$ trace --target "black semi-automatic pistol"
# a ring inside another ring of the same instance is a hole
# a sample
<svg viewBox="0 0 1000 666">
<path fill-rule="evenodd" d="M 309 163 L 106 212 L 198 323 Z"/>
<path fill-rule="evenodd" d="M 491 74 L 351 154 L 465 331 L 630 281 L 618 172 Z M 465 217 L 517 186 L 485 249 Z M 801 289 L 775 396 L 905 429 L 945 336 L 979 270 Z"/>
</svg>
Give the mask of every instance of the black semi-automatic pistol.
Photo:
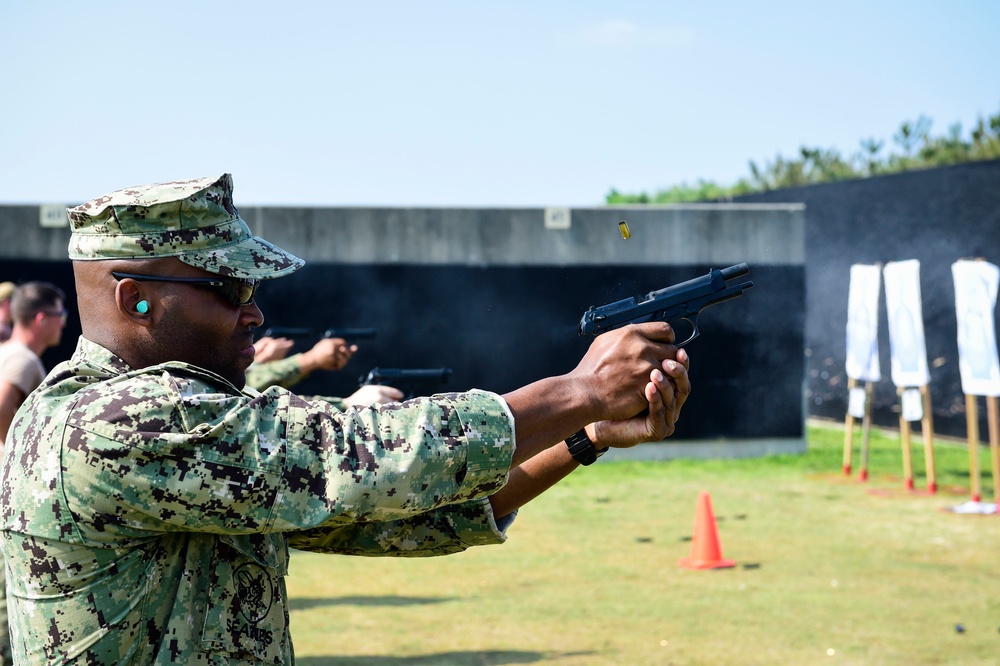
<svg viewBox="0 0 1000 666">
<path fill-rule="evenodd" d="M 374 328 L 330 328 L 323 332 L 322 338 L 342 338 L 349 341 L 375 339 L 378 331 Z M 313 328 L 303 328 L 274 326 L 267 329 L 263 332 L 263 337 L 311 338 L 315 335 Z"/>
<path fill-rule="evenodd" d="M 672 324 L 678 321 L 686 321 L 692 328 L 689 337 L 674 344 L 680 348 L 699 335 L 698 316 L 703 309 L 715 304 L 741 296 L 744 290 L 753 286 L 751 279 L 730 284 L 726 281 L 747 275 L 750 269 L 745 262 L 722 269 L 711 269 L 707 275 L 651 292 L 643 296 L 632 297 L 601 306 L 588 309 L 582 317 L 579 328 L 580 335 L 590 334 L 597 335 L 629 324 L 653 321 L 665 321 Z"/>
<path fill-rule="evenodd" d="M 403 392 L 407 399 L 420 395 L 427 395 L 426 390 L 446 383 L 452 372 L 451 368 L 404 369 L 375 367 L 367 375 L 359 378 L 359 383 L 363 385 L 374 384 L 388 385 L 396 388 Z"/>
</svg>

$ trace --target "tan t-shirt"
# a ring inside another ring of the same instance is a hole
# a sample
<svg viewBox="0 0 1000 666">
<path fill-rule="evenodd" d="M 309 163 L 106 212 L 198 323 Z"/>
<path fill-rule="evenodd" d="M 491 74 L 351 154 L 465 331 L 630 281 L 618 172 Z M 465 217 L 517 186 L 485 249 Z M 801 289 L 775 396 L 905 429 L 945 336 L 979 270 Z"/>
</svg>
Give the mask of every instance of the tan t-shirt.
<svg viewBox="0 0 1000 666">
<path fill-rule="evenodd" d="M 39 357 L 26 346 L 18 342 L 9 341 L 0 345 L 0 381 L 7 381 L 21 390 L 26 396 L 40 385 L 45 376 L 45 369 Z"/>
<path fill-rule="evenodd" d="M 8 341 L 0 345 L 0 383 L 6 382 L 16 387 L 26 396 L 38 387 L 44 379 L 46 372 L 40 358 L 31 350 L 20 342 Z M 0 433 L 0 454 L 4 447 L 4 436 Z"/>
</svg>

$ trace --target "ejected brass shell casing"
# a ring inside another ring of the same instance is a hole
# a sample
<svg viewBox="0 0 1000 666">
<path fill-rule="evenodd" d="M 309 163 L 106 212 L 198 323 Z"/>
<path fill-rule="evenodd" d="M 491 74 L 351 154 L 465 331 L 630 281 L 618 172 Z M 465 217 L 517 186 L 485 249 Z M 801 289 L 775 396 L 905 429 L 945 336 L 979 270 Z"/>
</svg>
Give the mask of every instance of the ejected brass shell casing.
<svg viewBox="0 0 1000 666">
<path fill-rule="evenodd" d="M 622 238 L 625 240 L 629 239 L 631 234 L 628 225 L 626 221 L 623 220 L 618 223 Z"/>
</svg>

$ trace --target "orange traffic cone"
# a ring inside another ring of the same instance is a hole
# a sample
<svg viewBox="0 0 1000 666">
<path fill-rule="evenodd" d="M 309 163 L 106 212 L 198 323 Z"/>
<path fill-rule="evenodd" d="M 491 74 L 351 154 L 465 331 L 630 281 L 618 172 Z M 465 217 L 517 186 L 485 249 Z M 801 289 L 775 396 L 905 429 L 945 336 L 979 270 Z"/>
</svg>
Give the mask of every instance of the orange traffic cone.
<svg viewBox="0 0 1000 666">
<path fill-rule="evenodd" d="M 678 559 L 678 566 L 690 569 L 707 569 L 733 567 L 736 563 L 732 560 L 722 559 L 722 553 L 716 523 L 709 493 L 705 491 L 700 491 L 696 510 L 694 530 L 690 557 Z"/>
</svg>

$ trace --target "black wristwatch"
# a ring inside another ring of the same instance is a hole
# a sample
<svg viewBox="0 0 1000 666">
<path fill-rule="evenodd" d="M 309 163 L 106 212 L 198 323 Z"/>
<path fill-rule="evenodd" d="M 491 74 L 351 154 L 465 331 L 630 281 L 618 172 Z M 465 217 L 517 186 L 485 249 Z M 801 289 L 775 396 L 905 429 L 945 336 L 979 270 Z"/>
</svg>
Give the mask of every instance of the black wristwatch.
<svg viewBox="0 0 1000 666">
<path fill-rule="evenodd" d="M 569 451 L 573 458 L 582 465 L 589 465 L 593 463 L 607 451 L 608 447 L 597 449 L 594 444 L 586 433 L 585 429 L 581 429 L 566 439 L 566 443 Z"/>
</svg>

